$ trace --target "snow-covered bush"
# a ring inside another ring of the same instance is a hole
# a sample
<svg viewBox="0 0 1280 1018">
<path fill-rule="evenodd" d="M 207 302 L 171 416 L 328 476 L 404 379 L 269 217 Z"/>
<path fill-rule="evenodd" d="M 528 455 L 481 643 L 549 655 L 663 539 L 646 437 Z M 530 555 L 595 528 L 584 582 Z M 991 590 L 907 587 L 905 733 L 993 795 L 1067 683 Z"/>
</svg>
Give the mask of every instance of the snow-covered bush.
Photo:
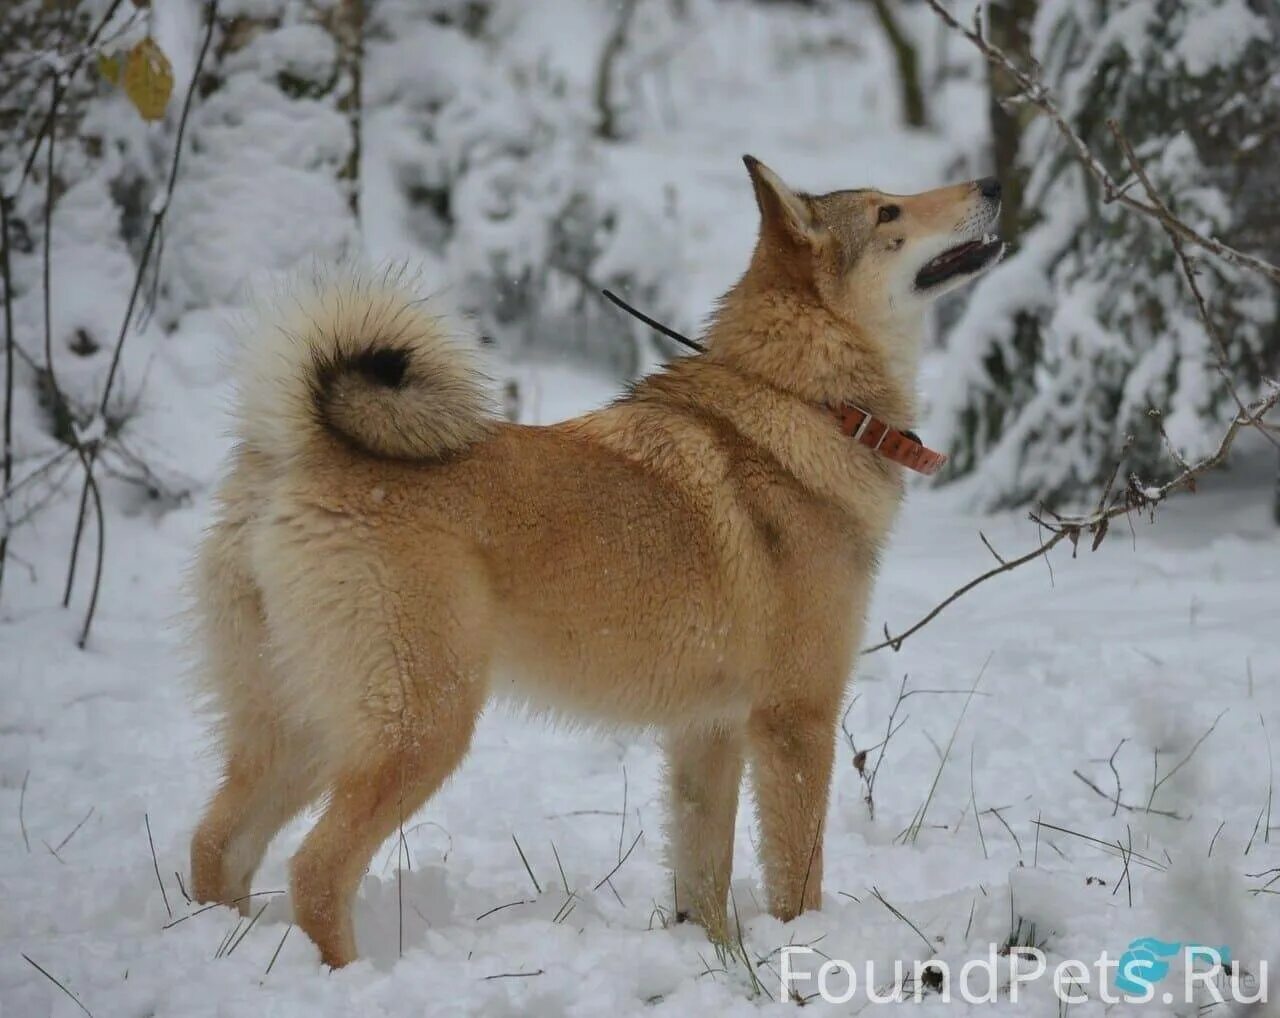
<svg viewBox="0 0 1280 1018">
<path fill-rule="evenodd" d="M 597 104 L 600 66 L 608 37 L 618 29 L 606 4 L 519 4 L 494 2 L 389 5 L 379 12 L 381 41 L 371 42 L 369 106 L 390 106 L 380 115 L 395 124 L 394 180 L 407 201 L 413 236 L 439 259 L 457 305 L 477 318 L 482 332 L 511 354 L 566 353 L 629 376 L 643 368 L 654 350 L 649 331 L 601 302 L 599 289 L 610 286 L 659 317 L 672 315 L 679 257 L 677 233 L 662 211 L 634 202 L 608 171 Z M 558 24 L 572 25 L 573 49 L 553 64 L 530 36 L 531 26 L 546 34 Z"/>
<path fill-rule="evenodd" d="M 1169 242 L 1157 224 L 1100 200 L 1096 188 L 1046 118 L 1038 118 L 1022 137 L 1020 160 L 1029 170 L 1020 249 L 978 286 L 950 341 L 946 389 L 936 404 L 936 417 L 954 453 L 952 475 L 971 474 L 977 499 L 987 505 L 1086 495 L 1110 474 L 1128 438 L 1133 436 L 1122 469 L 1153 475 L 1169 468 L 1163 438 L 1149 411 L 1160 411 L 1170 442 L 1186 457 L 1207 452 L 1236 405 L 1218 370 L 1218 352 L 1199 318 Z M 1039 6 L 1032 28 L 1032 50 L 1061 109 L 1118 181 L 1129 177 L 1122 155 L 1105 122 L 1118 119 L 1158 191 L 1177 215 L 1201 232 L 1275 256 L 1280 240 L 1274 212 L 1274 188 L 1260 183 L 1280 152 L 1275 126 L 1280 105 L 1280 15 L 1263 16 L 1243 0 L 1059 0 Z M 1276 291 L 1265 281 L 1211 258 L 1198 258 L 1199 281 L 1229 349 L 1228 373 L 1245 398 L 1280 365 Z"/>
</svg>

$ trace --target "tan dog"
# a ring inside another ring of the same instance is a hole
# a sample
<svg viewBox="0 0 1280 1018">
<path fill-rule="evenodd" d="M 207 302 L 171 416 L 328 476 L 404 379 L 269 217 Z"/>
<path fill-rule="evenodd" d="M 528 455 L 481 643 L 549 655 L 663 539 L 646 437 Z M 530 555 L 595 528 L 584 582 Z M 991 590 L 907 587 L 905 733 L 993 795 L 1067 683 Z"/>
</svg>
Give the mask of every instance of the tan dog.
<svg viewBox="0 0 1280 1018">
<path fill-rule="evenodd" d="M 752 158 L 746 159 L 763 220 L 751 265 L 715 313 L 704 354 L 681 359 L 639 383 L 612 406 L 552 427 L 511 426 L 490 416 L 475 364 L 433 315 L 394 285 L 361 279 L 315 289 L 250 344 L 241 376 L 238 448 L 196 570 L 204 681 L 218 712 L 226 776 L 192 840 L 192 885 L 198 900 L 246 905 L 252 877 L 274 833 L 312 801 L 327 795 L 324 813 L 290 864 L 295 917 L 333 967 L 357 957 L 351 906 L 357 884 L 376 848 L 425 803 L 464 758 L 481 708 L 496 693 L 598 721 L 662 728 L 669 760 L 676 909 L 723 935 L 740 777 L 750 760 L 770 910 L 784 920 L 821 904 L 822 835 L 841 699 L 858 649 L 876 564 L 903 492 L 902 467 L 842 433 L 825 405 L 854 403 L 901 429 L 913 424 L 915 366 L 926 302 L 994 263 L 1003 246 L 987 235 L 999 213 L 998 184 L 982 180 L 904 198 L 867 190 L 801 195 Z"/>
</svg>

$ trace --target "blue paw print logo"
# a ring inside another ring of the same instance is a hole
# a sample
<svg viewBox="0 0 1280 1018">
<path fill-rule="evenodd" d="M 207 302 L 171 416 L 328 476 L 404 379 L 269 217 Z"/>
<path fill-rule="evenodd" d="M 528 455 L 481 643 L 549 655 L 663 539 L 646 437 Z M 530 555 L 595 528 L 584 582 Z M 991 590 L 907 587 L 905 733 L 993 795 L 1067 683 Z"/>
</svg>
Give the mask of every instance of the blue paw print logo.
<svg viewBox="0 0 1280 1018">
<path fill-rule="evenodd" d="M 1167 942 L 1151 937 L 1141 937 L 1132 941 L 1119 959 L 1115 984 L 1117 989 L 1130 996 L 1150 998 L 1154 991 L 1154 986 L 1167 976 L 1172 961 L 1183 951 L 1187 952 L 1189 965 L 1195 957 L 1207 959 L 1217 958 L 1222 965 L 1230 965 L 1230 952 L 1227 946 L 1210 947 L 1180 942 Z"/>
</svg>

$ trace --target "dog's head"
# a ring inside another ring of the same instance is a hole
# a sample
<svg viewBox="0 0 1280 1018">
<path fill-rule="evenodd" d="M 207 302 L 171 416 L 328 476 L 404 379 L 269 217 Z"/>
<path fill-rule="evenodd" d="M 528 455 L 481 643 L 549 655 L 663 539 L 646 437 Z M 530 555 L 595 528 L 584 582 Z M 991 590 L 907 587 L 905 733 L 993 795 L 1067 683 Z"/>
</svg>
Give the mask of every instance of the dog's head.
<svg viewBox="0 0 1280 1018">
<path fill-rule="evenodd" d="M 743 158 L 753 183 L 763 222 L 753 265 L 782 282 L 811 288 L 826 307 L 848 320 L 875 328 L 911 323 L 927 303 L 991 268 L 1003 254 L 1005 244 L 994 234 L 1001 206 L 999 184 L 993 177 L 911 195 L 895 195 L 867 189 L 837 191 L 817 196 L 794 191 L 764 164 L 749 156 Z"/>
</svg>

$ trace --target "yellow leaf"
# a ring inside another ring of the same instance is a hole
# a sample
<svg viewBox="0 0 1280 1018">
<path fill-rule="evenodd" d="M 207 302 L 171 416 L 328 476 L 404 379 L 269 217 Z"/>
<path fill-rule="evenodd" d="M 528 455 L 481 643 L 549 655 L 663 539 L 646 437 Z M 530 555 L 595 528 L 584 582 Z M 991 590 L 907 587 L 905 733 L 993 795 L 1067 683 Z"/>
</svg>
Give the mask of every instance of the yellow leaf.
<svg viewBox="0 0 1280 1018">
<path fill-rule="evenodd" d="M 97 61 L 98 71 L 105 80 L 114 85 L 119 83 L 121 70 L 119 57 L 113 54 L 99 53 Z"/>
<path fill-rule="evenodd" d="M 151 37 L 147 37 L 134 46 L 128 55 L 123 69 L 122 82 L 125 92 L 145 121 L 154 121 L 162 118 L 173 90 L 173 74 L 171 65 L 159 47 Z"/>
</svg>

